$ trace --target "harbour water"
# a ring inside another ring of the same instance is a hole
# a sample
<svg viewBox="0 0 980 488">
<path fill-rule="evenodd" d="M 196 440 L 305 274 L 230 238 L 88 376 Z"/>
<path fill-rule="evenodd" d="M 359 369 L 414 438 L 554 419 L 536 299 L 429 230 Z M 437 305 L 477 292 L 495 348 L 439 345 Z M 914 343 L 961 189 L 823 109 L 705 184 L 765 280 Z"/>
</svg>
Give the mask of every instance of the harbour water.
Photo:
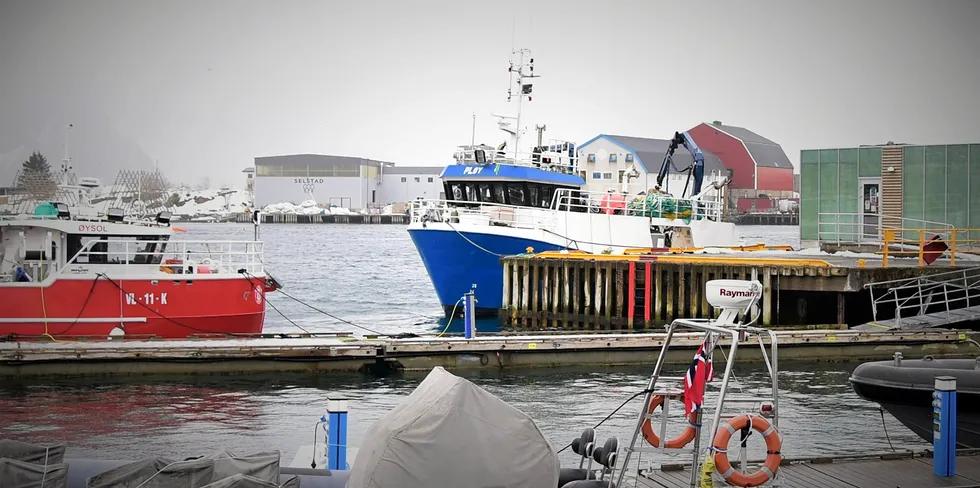
<svg viewBox="0 0 980 488">
<path fill-rule="evenodd" d="M 300 446 L 313 444 L 314 424 L 323 412 L 327 392 L 341 393 L 351 399 L 350 443 L 357 448 L 367 427 L 411 392 L 425 373 L 412 373 L 390 378 L 373 378 L 362 374 L 281 375 L 8 381 L 0 384 L 0 438 L 15 438 L 38 443 L 68 443 L 70 456 L 129 459 L 146 456 L 189 457 L 222 448 L 241 453 L 280 448 L 288 461 Z M 269 267 L 291 295 L 337 317 L 382 333 L 430 332 L 445 326 L 441 311 L 420 260 L 402 225 L 270 225 L 261 227 Z M 859 453 L 904 448 L 929 447 L 886 413 L 883 422 L 877 406 L 855 396 L 846 380 L 853 365 L 793 363 L 787 356 L 781 360 L 781 430 L 785 438 L 783 452 L 788 457 Z M 587 426 L 592 426 L 646 385 L 650 368 L 554 369 L 531 371 L 460 373 L 530 415 L 559 449 Z M 269 302 L 293 322 L 310 331 L 358 331 L 352 324 L 340 322 L 282 296 L 271 296 Z M 189 230 L 179 238 L 251 239 L 253 230 L 250 225 L 222 224 L 176 224 Z M 740 228 L 747 241 L 798 245 L 797 227 L 774 226 Z M 625 440 L 631 434 L 640 405 L 636 399 L 596 430 L 601 439 L 614 434 Z M 763 370 L 737 369 L 738 386 L 748 393 L 767 384 Z M 297 331 L 296 327 L 270 308 L 265 330 L 274 332 Z M 753 452 L 762 448 L 758 439 L 752 440 Z M 663 460 L 660 456 L 644 455 L 643 460 Z M 567 450 L 562 458 L 571 463 L 573 455 Z"/>
</svg>

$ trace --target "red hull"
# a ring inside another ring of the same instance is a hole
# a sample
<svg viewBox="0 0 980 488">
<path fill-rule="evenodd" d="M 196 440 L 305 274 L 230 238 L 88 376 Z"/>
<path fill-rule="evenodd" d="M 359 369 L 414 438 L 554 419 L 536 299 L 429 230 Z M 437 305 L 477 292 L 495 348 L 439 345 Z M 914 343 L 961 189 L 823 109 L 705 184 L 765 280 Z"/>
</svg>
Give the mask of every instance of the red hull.
<svg viewBox="0 0 980 488">
<path fill-rule="evenodd" d="M 181 338 L 193 335 L 222 334 L 261 334 L 264 321 L 266 287 L 243 278 L 229 278 L 182 280 L 124 280 L 113 278 L 114 283 L 102 278 L 95 281 L 88 279 L 59 279 L 49 286 L 0 286 L 0 318 L 5 319 L 0 325 L 0 337 L 12 334 L 19 336 L 107 336 L 114 328 L 121 327 L 127 335 L 151 335 L 166 338 Z M 10 323 L 10 319 L 31 319 L 30 321 Z M 145 318 L 145 322 L 120 319 Z M 54 320 L 45 324 L 43 319 Z"/>
</svg>

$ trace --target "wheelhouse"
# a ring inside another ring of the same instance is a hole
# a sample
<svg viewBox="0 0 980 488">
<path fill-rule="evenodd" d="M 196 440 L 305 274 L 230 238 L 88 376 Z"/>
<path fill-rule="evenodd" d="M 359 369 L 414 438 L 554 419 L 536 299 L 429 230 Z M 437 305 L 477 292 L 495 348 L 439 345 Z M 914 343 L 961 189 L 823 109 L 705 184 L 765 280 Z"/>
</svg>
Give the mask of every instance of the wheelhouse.
<svg viewBox="0 0 980 488">
<path fill-rule="evenodd" d="M 455 165 L 447 167 L 441 176 L 443 180 L 447 199 L 457 206 L 466 207 L 477 207 L 483 205 L 503 205 L 547 209 L 552 207 L 556 192 L 563 189 L 578 190 L 586 182 L 577 176 L 537 168 L 500 164 L 488 164 L 484 165 Z"/>
</svg>

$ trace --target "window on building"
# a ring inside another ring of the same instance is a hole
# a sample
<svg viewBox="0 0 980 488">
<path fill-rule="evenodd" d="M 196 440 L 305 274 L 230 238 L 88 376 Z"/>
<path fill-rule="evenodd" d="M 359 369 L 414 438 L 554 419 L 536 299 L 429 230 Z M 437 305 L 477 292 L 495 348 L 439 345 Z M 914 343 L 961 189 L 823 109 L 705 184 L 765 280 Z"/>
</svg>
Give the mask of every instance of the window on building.
<svg viewBox="0 0 980 488">
<path fill-rule="evenodd" d="M 414 181 L 418 183 L 419 181 L 420 183 L 420 177 L 416 177 L 415 176 Z"/>
<path fill-rule="evenodd" d="M 402 183 L 406 183 L 407 182 L 407 178 L 405 177 L 401 177 L 400 179 Z"/>
<path fill-rule="evenodd" d="M 610 172 L 606 172 L 604 173 L 603 174 L 603 179 L 610 180 L 612 179 L 612 173 Z"/>
<path fill-rule="evenodd" d="M 630 163 L 628 162 L 633 162 L 634 158 L 632 153 L 630 153 L 625 155 L 625 162 Z"/>
<path fill-rule="evenodd" d="M 609 156 L 608 161 L 611 163 L 616 163 L 618 160 L 618 154 L 612 153 L 614 154 L 609 154 Z"/>
<path fill-rule="evenodd" d="M 602 179 L 602 173 L 600 172 L 593 172 L 592 175 L 592 179 L 594 180 L 598 180 Z"/>
<path fill-rule="evenodd" d="M 595 154 L 588 154 L 587 158 L 587 162 L 592 163 L 594 163 L 596 159 Z"/>
<path fill-rule="evenodd" d="M 427 180 L 428 183 L 433 183 L 434 180 L 433 177 L 428 177 Z"/>
</svg>

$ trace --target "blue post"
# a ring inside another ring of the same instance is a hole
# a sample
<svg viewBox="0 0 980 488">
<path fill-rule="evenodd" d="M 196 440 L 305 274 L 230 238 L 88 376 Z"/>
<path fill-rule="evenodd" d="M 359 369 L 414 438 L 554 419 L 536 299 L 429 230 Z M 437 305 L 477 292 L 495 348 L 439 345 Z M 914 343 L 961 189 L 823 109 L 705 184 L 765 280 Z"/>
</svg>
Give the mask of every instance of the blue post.
<svg viewBox="0 0 980 488">
<path fill-rule="evenodd" d="M 348 407 L 347 400 L 344 396 L 338 395 L 330 395 L 327 400 L 328 426 L 327 469 L 332 470 L 344 470 L 349 469 L 346 458 L 347 450 L 347 419 Z"/>
<path fill-rule="evenodd" d="M 476 324 L 475 301 L 475 295 L 472 290 L 465 294 L 463 298 L 464 304 L 464 334 L 465 338 L 470 339 L 476 336 Z"/>
<path fill-rule="evenodd" d="M 935 476 L 950 477 L 955 476 L 956 464 L 956 378 L 949 376 L 936 376 L 933 396 L 934 420 L 934 472 Z"/>
</svg>

